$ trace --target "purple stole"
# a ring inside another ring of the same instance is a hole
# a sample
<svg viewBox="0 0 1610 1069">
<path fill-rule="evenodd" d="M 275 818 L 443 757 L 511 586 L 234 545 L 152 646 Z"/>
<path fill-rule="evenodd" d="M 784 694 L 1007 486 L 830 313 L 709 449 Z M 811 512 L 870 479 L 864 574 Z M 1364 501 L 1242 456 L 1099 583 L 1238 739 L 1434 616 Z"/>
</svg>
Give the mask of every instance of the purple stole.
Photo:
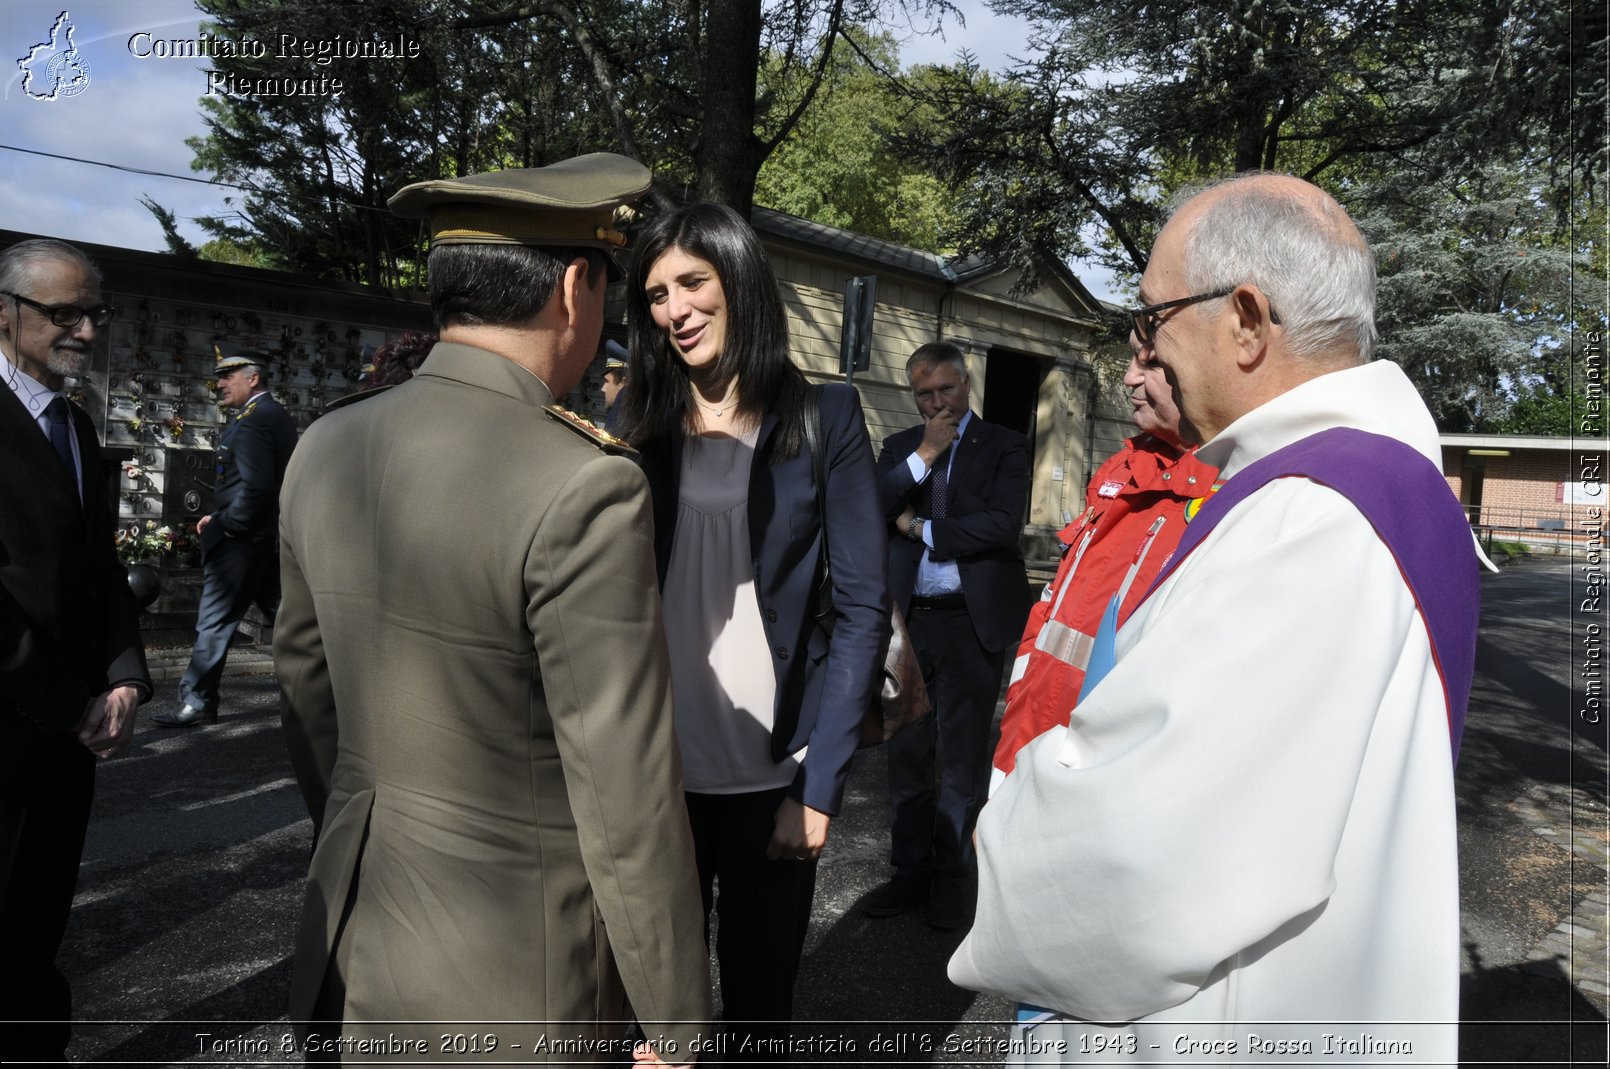
<svg viewBox="0 0 1610 1069">
<path fill-rule="evenodd" d="M 1150 588 L 1148 597 L 1236 505 L 1274 479 L 1301 476 L 1345 496 L 1363 514 L 1392 555 L 1424 621 L 1436 667 L 1444 688 L 1452 756 L 1457 759 L 1471 689 L 1480 603 L 1479 565 L 1469 524 L 1438 468 L 1417 451 L 1396 439 L 1351 428 L 1333 428 L 1310 436 L 1250 464 L 1208 499 L 1186 530 L 1184 538 Z"/>
</svg>

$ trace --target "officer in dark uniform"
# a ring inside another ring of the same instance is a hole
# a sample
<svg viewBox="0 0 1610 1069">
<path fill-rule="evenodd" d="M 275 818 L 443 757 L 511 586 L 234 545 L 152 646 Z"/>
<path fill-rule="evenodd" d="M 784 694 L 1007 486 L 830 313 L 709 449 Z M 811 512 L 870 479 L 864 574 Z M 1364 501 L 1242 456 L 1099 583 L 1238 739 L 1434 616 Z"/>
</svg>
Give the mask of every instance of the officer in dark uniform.
<svg viewBox="0 0 1610 1069">
<path fill-rule="evenodd" d="M 626 351 L 620 343 L 611 339 L 604 342 L 606 357 L 603 370 L 603 393 L 606 404 L 604 428 L 610 435 L 618 435 L 621 409 L 620 398 L 625 386 L 627 374 Z"/>
<path fill-rule="evenodd" d="M 220 402 L 231 410 L 218 439 L 213 513 L 202 517 L 196 526 L 202 545 L 204 581 L 192 658 L 180 685 L 181 709 L 154 715 L 152 721 L 166 728 L 217 722 L 220 683 L 229 646 L 239 622 L 253 602 L 272 617 L 279 600 L 277 533 L 279 489 L 297 436 L 293 419 L 268 391 L 265 355 L 244 351 L 230 357 L 219 354 L 215 370 Z"/>
</svg>

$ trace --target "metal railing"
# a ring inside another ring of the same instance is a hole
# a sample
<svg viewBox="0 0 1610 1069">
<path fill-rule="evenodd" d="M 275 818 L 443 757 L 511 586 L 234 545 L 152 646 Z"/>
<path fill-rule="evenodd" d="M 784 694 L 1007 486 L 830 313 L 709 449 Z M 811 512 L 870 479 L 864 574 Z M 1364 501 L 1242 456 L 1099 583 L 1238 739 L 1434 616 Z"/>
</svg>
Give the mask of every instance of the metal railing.
<svg viewBox="0 0 1610 1069">
<path fill-rule="evenodd" d="M 1580 508 L 1562 504 L 1557 506 L 1524 508 L 1493 506 L 1464 506 L 1467 518 L 1485 548 L 1490 554 L 1494 541 L 1511 541 L 1534 545 L 1546 545 L 1561 549 L 1587 537 L 1588 531 L 1577 528 L 1575 512 Z"/>
</svg>

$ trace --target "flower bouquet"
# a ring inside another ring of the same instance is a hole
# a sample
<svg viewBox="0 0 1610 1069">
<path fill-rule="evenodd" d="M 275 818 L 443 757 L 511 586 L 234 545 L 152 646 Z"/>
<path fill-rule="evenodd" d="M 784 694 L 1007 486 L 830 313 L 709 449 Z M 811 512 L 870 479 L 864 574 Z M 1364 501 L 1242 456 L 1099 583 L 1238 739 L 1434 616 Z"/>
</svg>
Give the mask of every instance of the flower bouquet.
<svg viewBox="0 0 1610 1069">
<path fill-rule="evenodd" d="M 167 525 L 158 526 L 153 520 L 145 520 L 143 527 L 137 522 L 119 530 L 116 536 L 117 553 L 120 560 L 126 564 L 143 563 L 169 552 L 173 552 L 182 539 L 195 540 L 186 532 L 178 531 Z"/>
</svg>

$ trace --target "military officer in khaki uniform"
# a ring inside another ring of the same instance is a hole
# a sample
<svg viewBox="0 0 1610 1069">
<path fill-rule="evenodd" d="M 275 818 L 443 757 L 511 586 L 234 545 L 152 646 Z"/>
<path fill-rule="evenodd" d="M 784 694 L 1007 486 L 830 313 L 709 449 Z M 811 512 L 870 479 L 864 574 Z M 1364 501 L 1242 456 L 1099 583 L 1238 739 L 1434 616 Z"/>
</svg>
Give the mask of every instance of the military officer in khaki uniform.
<svg viewBox="0 0 1610 1069">
<path fill-rule="evenodd" d="M 390 202 L 398 215 L 430 217 L 429 291 L 441 338 L 412 380 L 319 419 L 304 436 L 285 478 L 281 519 L 283 599 L 275 630 L 275 670 L 287 696 L 285 724 L 298 776 L 318 829 L 293 970 L 290 1014 L 311 1052 L 363 1059 L 363 1040 L 424 1039 L 431 1055 L 407 1060 L 540 1059 L 539 1032 L 558 1061 L 607 1055 L 620 1030 L 601 1024 L 634 1013 L 667 1062 L 684 1061 L 711 1008 L 703 920 L 680 778 L 645 481 L 631 459 L 611 454 L 548 407 L 579 383 L 599 343 L 617 206 L 646 192 L 649 172 L 624 157 L 596 153 L 550 166 L 412 184 Z M 447 1044 L 449 1033 L 494 1034 L 495 1042 Z M 495 1021 L 549 1022 L 511 1030 Z"/>
</svg>

